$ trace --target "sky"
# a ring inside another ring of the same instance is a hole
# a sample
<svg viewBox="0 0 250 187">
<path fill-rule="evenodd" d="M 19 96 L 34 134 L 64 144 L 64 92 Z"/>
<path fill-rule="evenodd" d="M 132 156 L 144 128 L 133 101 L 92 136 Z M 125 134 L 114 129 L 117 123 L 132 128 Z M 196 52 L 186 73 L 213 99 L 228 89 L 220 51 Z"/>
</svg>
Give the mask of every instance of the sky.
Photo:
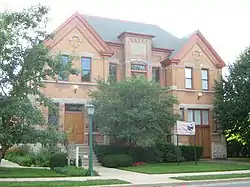
<svg viewBox="0 0 250 187">
<path fill-rule="evenodd" d="M 52 31 L 55 29 L 69 17 L 76 12 L 83 14 L 112 18 L 154 24 L 159 26 L 176 36 L 181 38 L 199 29 L 213 47 L 227 64 L 232 63 L 236 58 L 246 47 L 250 45 L 250 26 L 249 22 L 250 14 L 250 1 L 246 0 L 170 0 L 122 0 L 67 0 L 63 1 L 55 0 L 0 0 L 0 11 L 9 10 L 19 11 L 28 6 L 33 4 L 40 3 L 50 7 L 50 14 L 49 12 L 50 21 L 48 29 Z"/>
</svg>

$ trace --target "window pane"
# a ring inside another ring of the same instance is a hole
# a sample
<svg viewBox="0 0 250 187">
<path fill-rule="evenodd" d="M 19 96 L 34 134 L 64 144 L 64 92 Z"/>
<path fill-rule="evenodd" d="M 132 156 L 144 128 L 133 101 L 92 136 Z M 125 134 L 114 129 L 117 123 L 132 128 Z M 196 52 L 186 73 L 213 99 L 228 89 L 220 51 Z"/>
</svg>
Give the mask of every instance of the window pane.
<svg viewBox="0 0 250 187">
<path fill-rule="evenodd" d="M 156 82 L 159 82 L 160 80 L 160 68 L 153 67 L 152 70 L 152 80 Z"/>
<path fill-rule="evenodd" d="M 202 70 L 202 79 L 203 79 L 207 80 L 208 78 L 208 70 Z"/>
<path fill-rule="evenodd" d="M 59 104 L 57 103 L 55 103 L 57 110 L 58 111 L 54 111 L 50 108 L 49 107 L 48 114 L 48 124 L 54 125 L 58 125 L 59 119 Z"/>
<path fill-rule="evenodd" d="M 69 61 L 69 56 L 65 55 L 60 56 L 62 57 L 63 64 L 65 64 L 66 65 Z M 68 79 L 68 77 L 61 78 L 63 77 L 63 74 L 61 73 L 59 73 L 58 78 L 58 80 L 62 80 L 67 81 Z"/>
<path fill-rule="evenodd" d="M 82 78 L 81 76 L 82 81 L 86 81 L 90 82 L 90 71 L 86 70 L 85 70 L 83 71 L 82 72 Z"/>
<path fill-rule="evenodd" d="M 202 89 L 208 89 L 208 81 L 206 80 L 202 80 Z"/>
<path fill-rule="evenodd" d="M 190 78 L 191 80 L 192 76 L 192 69 L 190 68 L 185 68 L 185 78 Z"/>
<path fill-rule="evenodd" d="M 179 112 L 181 117 L 182 122 L 184 119 L 184 109 L 182 107 Z"/>
<path fill-rule="evenodd" d="M 62 57 L 63 64 L 64 62 L 65 64 L 68 63 L 69 59 L 69 57 L 70 56 L 64 55 Z"/>
<path fill-rule="evenodd" d="M 207 110 L 203 110 L 202 113 L 202 124 L 204 125 L 208 125 L 208 120 L 209 122 L 208 118 L 209 120 L 209 112 Z"/>
<path fill-rule="evenodd" d="M 90 65 L 91 67 L 90 63 L 91 65 L 91 58 L 82 57 L 81 60 L 82 66 L 82 70 L 90 70 Z"/>
<path fill-rule="evenodd" d="M 65 111 L 76 112 L 82 112 L 83 110 L 83 105 L 81 104 L 65 104 Z"/>
<path fill-rule="evenodd" d="M 202 124 L 201 123 L 201 114 L 200 110 L 196 110 L 193 112 L 195 112 L 194 116 L 195 114 L 195 123 L 198 125 Z"/>
<path fill-rule="evenodd" d="M 146 71 L 146 65 L 138 64 L 131 64 L 131 70 L 137 70 Z"/>
<path fill-rule="evenodd" d="M 185 83 L 186 88 L 192 88 L 192 79 L 187 79 L 186 78 Z"/>
<path fill-rule="evenodd" d="M 109 77 L 110 81 L 116 82 L 117 78 L 117 74 L 116 76 L 117 70 L 117 65 L 115 64 L 110 63 L 109 66 Z"/>
<path fill-rule="evenodd" d="M 146 77 L 146 73 L 136 72 L 131 72 L 131 76 L 135 78 L 142 78 L 140 77 L 145 78 Z"/>
<path fill-rule="evenodd" d="M 188 122 L 193 122 L 194 121 L 193 118 L 193 110 L 188 110 Z"/>
</svg>

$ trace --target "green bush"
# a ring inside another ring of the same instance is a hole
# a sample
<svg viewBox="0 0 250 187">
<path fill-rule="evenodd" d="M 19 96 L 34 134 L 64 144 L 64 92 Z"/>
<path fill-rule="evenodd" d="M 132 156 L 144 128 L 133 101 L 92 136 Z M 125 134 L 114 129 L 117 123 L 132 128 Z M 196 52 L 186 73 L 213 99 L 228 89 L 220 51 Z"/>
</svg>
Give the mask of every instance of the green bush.
<svg viewBox="0 0 250 187">
<path fill-rule="evenodd" d="M 58 152 L 56 153 L 54 153 L 50 158 L 49 166 L 52 168 L 57 167 L 63 167 L 68 165 L 67 156 L 67 154 L 66 153 Z"/>
<path fill-rule="evenodd" d="M 178 160 L 178 156 L 181 161 L 181 153 L 180 148 L 174 145 L 175 144 L 167 143 L 158 143 L 156 146 L 158 150 L 162 153 L 162 162 L 174 162 Z"/>
<path fill-rule="evenodd" d="M 176 162 L 179 156 L 179 161 L 190 161 L 194 160 L 194 146 L 187 146 L 189 145 L 184 146 L 182 145 L 178 147 L 174 145 L 174 144 L 161 142 L 152 147 L 144 147 L 146 148 L 138 147 L 131 147 L 127 145 L 95 145 L 94 150 L 97 157 L 100 163 L 103 163 L 103 157 L 107 155 L 120 154 L 130 155 L 132 158 L 133 163 L 136 162 L 159 162 L 157 163 L 164 162 Z M 203 147 L 199 146 L 197 146 L 197 158 L 200 159 L 202 155 L 203 151 Z"/>
<path fill-rule="evenodd" d="M 51 155 L 50 151 L 49 150 L 45 148 L 41 148 L 36 154 L 35 152 L 34 158 L 35 156 L 35 161 L 34 165 L 36 166 L 43 167 L 49 167 L 49 163 Z"/>
<path fill-rule="evenodd" d="M 18 157 L 17 162 L 18 164 L 22 166 L 26 166 L 29 167 L 33 165 L 35 160 L 34 155 L 30 155 L 32 154 Z"/>
<path fill-rule="evenodd" d="M 122 154 L 114 154 L 110 155 L 105 155 L 102 159 L 102 165 L 106 167 L 114 168 L 123 167 L 132 166 L 133 161 L 131 156 L 130 155 Z"/>
<path fill-rule="evenodd" d="M 53 168 L 54 171 L 58 173 L 63 174 L 67 176 L 90 176 L 90 173 L 88 169 L 84 169 L 83 167 L 67 166 L 63 167 L 57 167 Z M 97 172 L 94 171 L 94 174 L 97 175 Z"/>
<path fill-rule="evenodd" d="M 180 145 L 179 147 L 181 151 L 182 155 L 183 156 L 185 161 L 194 161 L 195 159 L 195 146 L 184 145 Z M 198 160 L 202 157 L 203 153 L 203 147 L 201 146 L 196 146 L 196 150 L 197 160 Z"/>
</svg>

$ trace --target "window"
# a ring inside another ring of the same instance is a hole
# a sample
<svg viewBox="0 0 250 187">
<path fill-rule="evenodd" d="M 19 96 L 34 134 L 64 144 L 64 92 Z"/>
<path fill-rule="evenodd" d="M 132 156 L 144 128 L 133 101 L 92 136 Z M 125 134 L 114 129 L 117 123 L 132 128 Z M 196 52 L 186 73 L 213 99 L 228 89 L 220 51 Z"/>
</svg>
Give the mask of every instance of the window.
<svg viewBox="0 0 250 187">
<path fill-rule="evenodd" d="M 131 73 L 132 77 L 141 77 L 146 78 L 147 68 L 147 66 L 143 64 L 131 64 Z"/>
<path fill-rule="evenodd" d="M 185 88 L 191 89 L 192 87 L 192 68 L 186 67 L 185 70 Z"/>
<path fill-rule="evenodd" d="M 158 67 L 153 67 L 152 70 L 152 80 L 155 82 L 160 82 L 160 68 Z"/>
<path fill-rule="evenodd" d="M 82 67 L 81 80 L 84 82 L 90 82 L 91 80 L 91 58 L 87 57 L 82 57 L 81 60 L 81 69 Z"/>
<path fill-rule="evenodd" d="M 112 63 L 110 63 L 109 66 L 109 80 L 113 82 L 116 82 L 117 80 L 117 65 Z"/>
<path fill-rule="evenodd" d="M 54 103 L 57 109 L 58 110 L 53 110 L 51 109 L 53 108 L 49 107 L 48 112 L 48 124 L 49 124 L 57 126 L 59 121 L 59 103 Z"/>
<path fill-rule="evenodd" d="M 201 70 L 202 78 L 202 89 L 204 90 L 208 90 L 208 70 L 203 69 Z"/>
<path fill-rule="evenodd" d="M 180 108 L 180 110 L 179 113 L 180 111 L 181 120 L 184 121 L 184 108 Z"/>
<path fill-rule="evenodd" d="M 189 122 L 193 122 L 194 121 L 196 125 L 209 125 L 209 111 L 207 110 L 194 110 L 190 109 L 192 110 L 188 110 L 188 120 Z"/>
<path fill-rule="evenodd" d="M 69 61 L 69 56 L 67 55 L 62 55 L 62 61 L 65 66 Z M 59 73 L 58 78 L 58 80 L 68 81 L 68 77 L 64 77 L 63 79 L 62 73 Z"/>
<path fill-rule="evenodd" d="M 72 112 L 83 112 L 83 105 L 81 104 L 65 104 L 65 111 Z"/>
<path fill-rule="evenodd" d="M 208 125 L 209 123 L 209 114 L 208 110 L 203 110 L 202 113 L 202 124 L 204 125 Z"/>
</svg>

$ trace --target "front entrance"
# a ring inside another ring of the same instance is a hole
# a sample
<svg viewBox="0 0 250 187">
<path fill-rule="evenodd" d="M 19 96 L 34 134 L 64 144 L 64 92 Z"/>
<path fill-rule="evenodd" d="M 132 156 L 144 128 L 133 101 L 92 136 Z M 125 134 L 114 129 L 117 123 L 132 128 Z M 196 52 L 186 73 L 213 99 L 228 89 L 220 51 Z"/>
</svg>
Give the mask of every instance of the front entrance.
<svg viewBox="0 0 250 187">
<path fill-rule="evenodd" d="M 193 135 L 189 137 L 189 141 L 191 145 L 195 145 L 196 142 L 196 144 L 198 146 L 202 146 L 203 148 L 203 157 L 206 158 L 210 158 L 211 156 L 211 148 L 210 131 L 210 127 L 208 126 L 202 126 L 196 125 L 196 134 L 195 139 L 196 137 L 196 141 L 195 143 L 194 140 L 195 140 Z"/>
<path fill-rule="evenodd" d="M 66 104 L 65 107 L 64 127 L 64 130 L 69 132 L 68 137 L 69 144 L 70 143 L 84 144 L 84 114 L 82 110 L 82 106 L 84 105 L 73 105 Z"/>
</svg>

